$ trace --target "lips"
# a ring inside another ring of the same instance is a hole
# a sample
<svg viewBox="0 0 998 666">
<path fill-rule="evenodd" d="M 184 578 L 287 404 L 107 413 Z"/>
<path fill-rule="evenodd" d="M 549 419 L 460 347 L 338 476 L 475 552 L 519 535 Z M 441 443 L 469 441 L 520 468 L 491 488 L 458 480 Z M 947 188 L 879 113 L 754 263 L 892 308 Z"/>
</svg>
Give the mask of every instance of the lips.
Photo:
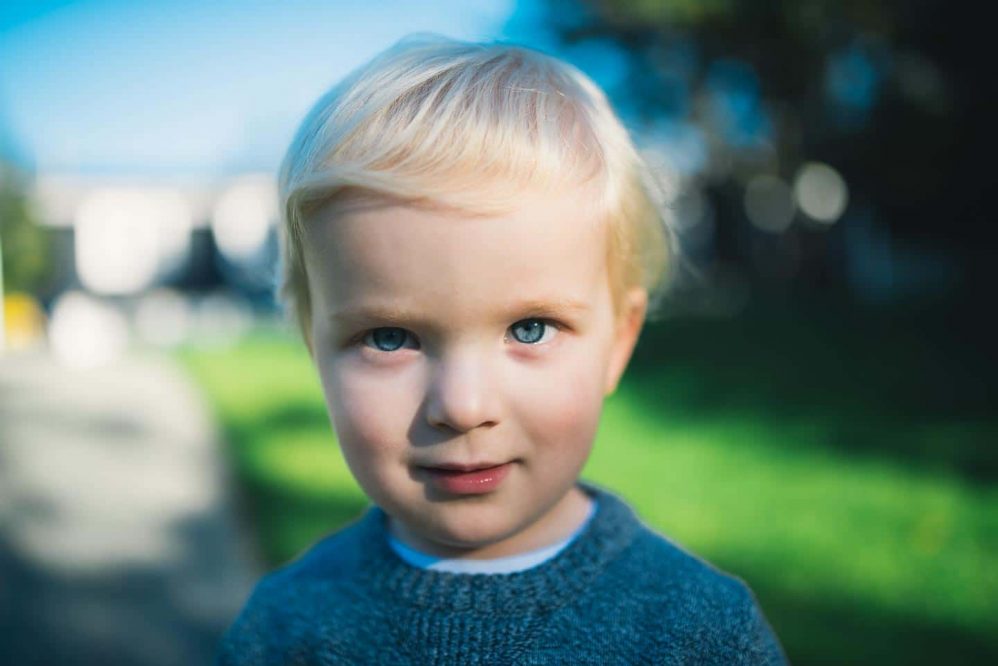
<svg viewBox="0 0 998 666">
<path fill-rule="evenodd" d="M 466 464 L 454 463 L 444 463 L 425 466 L 429 469 L 438 470 L 460 472 L 470 472 L 493 468 L 505 464 L 501 462 L 485 462 L 481 463 Z"/>
<path fill-rule="evenodd" d="M 451 463 L 443 464 L 439 467 L 426 467 L 430 482 L 440 490 L 451 494 L 464 495 L 477 495 L 491 492 L 498 489 L 514 465 L 511 461 L 503 464 L 485 463 L 486 467 L 480 467 L 481 464 L 461 465 Z"/>
</svg>

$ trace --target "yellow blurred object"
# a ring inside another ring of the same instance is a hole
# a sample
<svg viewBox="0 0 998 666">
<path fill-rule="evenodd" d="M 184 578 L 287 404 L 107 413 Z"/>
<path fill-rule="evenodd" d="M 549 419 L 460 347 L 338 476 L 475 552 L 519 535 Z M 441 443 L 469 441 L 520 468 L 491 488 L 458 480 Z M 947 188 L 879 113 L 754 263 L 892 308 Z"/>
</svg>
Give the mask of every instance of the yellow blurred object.
<svg viewBox="0 0 998 666">
<path fill-rule="evenodd" d="M 6 349 L 11 350 L 24 349 L 35 345 L 43 339 L 45 331 L 45 315 L 38 301 L 27 293 L 13 292 L 5 296 L 3 302 L 3 322 L 5 334 Z"/>
</svg>

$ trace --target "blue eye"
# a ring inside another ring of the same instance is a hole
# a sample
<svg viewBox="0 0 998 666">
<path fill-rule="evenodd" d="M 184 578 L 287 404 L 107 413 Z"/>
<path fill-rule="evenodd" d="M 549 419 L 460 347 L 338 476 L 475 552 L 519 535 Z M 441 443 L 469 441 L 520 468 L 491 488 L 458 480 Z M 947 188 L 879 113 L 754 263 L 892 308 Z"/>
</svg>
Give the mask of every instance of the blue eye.
<svg viewBox="0 0 998 666">
<path fill-rule="evenodd" d="M 398 350 L 405 344 L 408 334 L 406 330 L 398 327 L 381 327 L 369 331 L 364 337 L 364 342 L 384 352 L 390 352 Z"/>
<path fill-rule="evenodd" d="M 519 342 L 527 344 L 536 344 L 542 340 L 550 325 L 542 319 L 526 319 L 515 323 L 511 326 L 511 330 L 515 339 Z"/>
</svg>

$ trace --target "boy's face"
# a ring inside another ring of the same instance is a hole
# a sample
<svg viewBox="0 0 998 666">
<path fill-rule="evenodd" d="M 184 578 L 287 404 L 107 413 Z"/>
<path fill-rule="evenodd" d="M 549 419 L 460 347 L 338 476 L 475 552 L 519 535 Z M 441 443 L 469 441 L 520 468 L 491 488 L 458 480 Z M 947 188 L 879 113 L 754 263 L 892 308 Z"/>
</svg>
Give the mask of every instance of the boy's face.
<svg viewBox="0 0 998 666">
<path fill-rule="evenodd" d="M 636 340 L 644 313 L 645 291 L 631 290 L 624 316 L 615 320 L 606 264 L 606 229 L 592 214 L 590 200 L 582 191 L 527 201 L 514 213 L 492 217 L 472 217 L 402 206 L 371 207 L 329 220 L 322 210 L 306 226 L 306 262 L 312 296 L 313 352 L 334 426 L 346 461 L 362 488 L 392 519 L 392 530 L 418 548 L 445 556 L 497 557 L 538 548 L 564 537 L 579 523 L 581 494 L 574 485 L 591 449 L 605 395 L 614 390 Z M 473 479 L 460 489 L 429 467 L 507 462 L 505 477 L 494 487 L 476 485 Z"/>
</svg>

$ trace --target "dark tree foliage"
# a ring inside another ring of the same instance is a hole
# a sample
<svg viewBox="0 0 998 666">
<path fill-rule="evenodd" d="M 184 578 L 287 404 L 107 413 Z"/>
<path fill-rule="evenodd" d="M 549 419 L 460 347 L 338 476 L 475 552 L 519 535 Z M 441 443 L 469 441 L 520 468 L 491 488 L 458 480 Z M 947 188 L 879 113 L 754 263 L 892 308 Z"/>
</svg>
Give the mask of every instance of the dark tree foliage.
<svg viewBox="0 0 998 666">
<path fill-rule="evenodd" d="M 641 125 L 664 115 L 704 125 L 704 101 L 722 68 L 741 67 L 755 86 L 775 154 L 775 164 L 766 165 L 788 181 L 804 161 L 821 161 L 837 169 L 849 185 L 849 215 L 864 211 L 893 239 L 958 268 L 963 292 L 974 291 L 993 273 L 986 251 L 998 237 L 985 196 L 997 190 L 994 134 L 993 57 L 985 52 L 993 28 L 968 5 L 934 0 L 906 2 L 803 0 L 548 0 L 546 21 L 566 49 L 601 42 L 625 54 L 627 74 L 610 92 L 616 104 Z M 740 202 L 745 178 L 736 170 L 704 186 L 717 211 L 716 251 L 721 258 L 756 272 Z M 819 239 L 794 227 L 781 238 L 762 240 L 775 246 L 792 243 L 813 251 L 791 279 L 810 288 L 836 288 L 844 281 L 843 223 Z"/>
</svg>

